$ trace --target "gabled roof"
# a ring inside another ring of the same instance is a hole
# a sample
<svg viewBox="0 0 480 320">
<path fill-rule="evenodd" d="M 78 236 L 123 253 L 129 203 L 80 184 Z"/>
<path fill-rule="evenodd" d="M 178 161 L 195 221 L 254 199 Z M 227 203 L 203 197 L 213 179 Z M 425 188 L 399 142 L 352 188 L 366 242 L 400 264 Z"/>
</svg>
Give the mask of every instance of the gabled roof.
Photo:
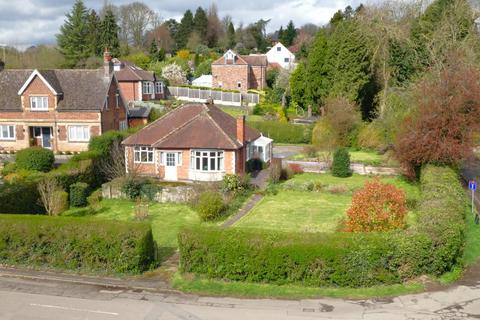
<svg viewBox="0 0 480 320">
<path fill-rule="evenodd" d="M 186 104 L 168 113 L 159 119 L 123 141 L 124 145 L 145 145 L 157 148 L 174 149 L 204 148 L 219 149 L 237 149 L 243 146 L 237 139 L 236 133 L 237 127 L 237 120 L 224 112 L 214 105 L 196 104 Z M 246 126 L 245 133 L 247 142 L 257 139 L 260 135 L 257 131 Z"/>
<path fill-rule="evenodd" d="M 233 50 L 228 50 L 224 55 L 212 63 L 212 65 L 223 65 L 227 64 L 226 61 L 227 61 L 225 57 L 228 55 L 232 55 L 233 54 L 235 58 L 235 65 L 243 65 L 247 64 L 251 66 L 267 66 L 268 63 L 266 55 L 259 55 L 261 54 L 253 55 L 239 55 L 232 51 Z"/>
<path fill-rule="evenodd" d="M 56 111 L 100 111 L 103 107 L 110 85 L 113 80 L 112 76 L 105 78 L 103 69 L 90 70 L 72 69 L 38 70 L 15 70 L 5 70 L 0 72 L 0 111 L 22 111 L 20 92 L 24 91 L 35 77 L 39 77 L 53 93 L 60 96 Z"/>
<path fill-rule="evenodd" d="M 143 106 L 136 106 L 128 109 L 128 113 L 130 118 L 148 118 L 151 112 L 151 107 Z"/>
<path fill-rule="evenodd" d="M 155 81 L 155 77 L 154 72 L 144 70 L 132 63 L 128 61 L 119 61 L 114 63 L 122 65 L 120 71 L 114 71 L 118 81 Z"/>
</svg>

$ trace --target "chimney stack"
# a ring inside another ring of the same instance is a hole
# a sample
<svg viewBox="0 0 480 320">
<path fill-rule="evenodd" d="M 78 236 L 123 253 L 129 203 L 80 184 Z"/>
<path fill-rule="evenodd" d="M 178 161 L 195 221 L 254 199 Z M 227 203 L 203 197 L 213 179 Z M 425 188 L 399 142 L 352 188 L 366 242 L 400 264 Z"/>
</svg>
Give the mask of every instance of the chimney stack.
<svg viewBox="0 0 480 320">
<path fill-rule="evenodd" d="M 104 76 L 109 78 L 110 76 L 113 72 L 113 65 L 111 53 L 110 53 L 106 47 L 103 55 L 104 61 Z"/>
<path fill-rule="evenodd" d="M 237 139 L 243 146 L 245 142 L 245 116 L 241 115 L 243 116 L 238 117 L 237 120 L 236 124 Z"/>
</svg>

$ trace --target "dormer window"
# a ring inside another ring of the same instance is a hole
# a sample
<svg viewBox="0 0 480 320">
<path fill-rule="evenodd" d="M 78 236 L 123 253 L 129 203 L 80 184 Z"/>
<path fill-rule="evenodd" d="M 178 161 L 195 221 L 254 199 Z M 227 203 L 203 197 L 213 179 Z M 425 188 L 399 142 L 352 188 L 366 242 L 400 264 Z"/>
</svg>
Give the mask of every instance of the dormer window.
<svg viewBox="0 0 480 320">
<path fill-rule="evenodd" d="M 279 45 L 277 48 L 277 52 L 280 52 L 281 51 L 281 47 Z"/>
<path fill-rule="evenodd" d="M 31 96 L 30 99 L 30 107 L 32 111 L 48 111 L 48 97 L 46 96 Z"/>
</svg>

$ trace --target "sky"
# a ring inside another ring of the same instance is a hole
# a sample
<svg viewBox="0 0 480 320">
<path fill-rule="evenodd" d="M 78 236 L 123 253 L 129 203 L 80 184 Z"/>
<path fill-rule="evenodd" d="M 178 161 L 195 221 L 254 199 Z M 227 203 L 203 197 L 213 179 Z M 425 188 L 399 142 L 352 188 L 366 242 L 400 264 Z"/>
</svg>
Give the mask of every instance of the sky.
<svg viewBox="0 0 480 320">
<path fill-rule="evenodd" d="M 20 48 L 25 48 L 32 45 L 47 44 L 55 44 L 55 37 L 64 21 L 66 13 L 71 10 L 74 0 L 0 0 L 0 45 L 14 46 Z M 319 25 L 325 24 L 336 11 L 350 5 L 354 8 L 360 4 L 362 0 L 244 0 L 240 1 L 224 0 L 215 0 L 220 17 L 227 15 L 232 16 L 235 24 L 243 23 L 247 24 L 262 19 L 271 19 L 266 31 L 274 31 L 282 25 L 286 25 L 291 18 L 297 27 L 307 23 L 313 23 Z M 199 6 L 207 8 L 212 4 L 211 0 L 188 1 L 184 0 L 152 0 L 154 1 L 144 1 L 164 19 L 174 18 L 179 20 L 185 11 L 190 8 L 193 12 Z M 98 11 L 103 5 L 104 0 L 84 0 L 87 7 Z M 121 5 L 134 1 L 124 0 L 110 0 L 109 2 L 115 5 Z"/>
</svg>

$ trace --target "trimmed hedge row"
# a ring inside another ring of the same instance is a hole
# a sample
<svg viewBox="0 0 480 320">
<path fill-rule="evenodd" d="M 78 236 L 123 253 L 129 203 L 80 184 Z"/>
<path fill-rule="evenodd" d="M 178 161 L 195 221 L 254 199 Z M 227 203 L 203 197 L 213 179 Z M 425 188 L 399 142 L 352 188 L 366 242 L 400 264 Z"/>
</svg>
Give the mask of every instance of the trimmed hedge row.
<svg viewBox="0 0 480 320">
<path fill-rule="evenodd" d="M 275 143 L 310 144 L 312 136 L 312 131 L 313 127 L 310 125 L 296 125 L 289 123 L 284 123 L 273 121 L 248 121 L 248 126 L 256 129 L 261 132 L 266 136 L 274 140 Z"/>
<path fill-rule="evenodd" d="M 374 285 L 399 283 L 423 274 L 439 275 L 450 270 L 458 263 L 462 253 L 465 204 L 465 199 L 461 185 L 453 171 L 445 168 L 427 167 L 422 178 L 422 184 L 424 196 L 421 206 L 419 228 L 386 233 L 354 233 L 318 234 L 282 233 L 261 231 L 196 227 L 186 229 L 179 233 L 180 265 L 182 271 L 203 274 L 209 277 L 240 281 L 272 283 L 278 284 L 299 283 L 310 286 L 366 287 Z"/>
<path fill-rule="evenodd" d="M 151 228 L 148 224 L 136 222 L 102 221 L 94 221 L 90 219 L 23 215 L 0 215 L 0 263 L 20 265 L 47 266 L 47 267 L 80 271 L 110 273 L 140 273 L 150 268 L 154 262 L 154 245 Z"/>
</svg>

